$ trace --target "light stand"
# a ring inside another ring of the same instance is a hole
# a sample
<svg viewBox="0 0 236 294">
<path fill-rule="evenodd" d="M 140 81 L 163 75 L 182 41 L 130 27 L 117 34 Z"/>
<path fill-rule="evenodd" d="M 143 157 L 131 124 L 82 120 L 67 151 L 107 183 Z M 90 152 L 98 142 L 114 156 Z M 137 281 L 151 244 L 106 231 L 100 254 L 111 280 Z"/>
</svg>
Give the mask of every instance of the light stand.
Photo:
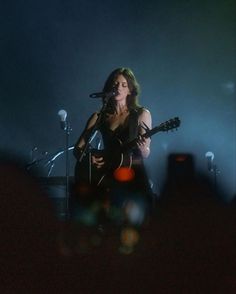
<svg viewBox="0 0 236 294">
<path fill-rule="evenodd" d="M 60 120 L 61 129 L 65 132 L 66 138 L 65 142 L 66 162 L 66 203 L 66 211 L 65 216 L 66 220 L 68 220 L 70 216 L 69 209 L 69 171 L 70 167 L 69 156 L 69 136 L 72 130 L 69 123 L 67 119 L 67 112 L 63 109 L 61 109 L 58 113 Z"/>
<path fill-rule="evenodd" d="M 69 151 L 69 137 L 72 130 L 69 123 L 67 122 L 65 131 L 66 137 L 66 144 L 65 148 L 66 156 L 66 219 L 68 220 L 70 216 L 69 205 L 69 201 L 70 197 L 69 192 L 69 172 L 70 168 Z"/>
<path fill-rule="evenodd" d="M 220 173 L 220 171 L 217 166 L 217 165 L 214 164 L 212 167 L 211 173 L 212 171 L 214 178 L 214 191 L 217 196 L 218 191 L 217 178 L 217 177 Z"/>
<path fill-rule="evenodd" d="M 214 158 L 215 156 L 213 152 L 209 151 L 205 154 L 205 156 L 207 160 L 207 168 L 209 172 L 213 174 L 213 182 L 214 192 L 216 196 L 218 191 L 217 182 L 217 177 L 220 173 L 220 171 L 217 166 L 214 162 Z"/>
</svg>

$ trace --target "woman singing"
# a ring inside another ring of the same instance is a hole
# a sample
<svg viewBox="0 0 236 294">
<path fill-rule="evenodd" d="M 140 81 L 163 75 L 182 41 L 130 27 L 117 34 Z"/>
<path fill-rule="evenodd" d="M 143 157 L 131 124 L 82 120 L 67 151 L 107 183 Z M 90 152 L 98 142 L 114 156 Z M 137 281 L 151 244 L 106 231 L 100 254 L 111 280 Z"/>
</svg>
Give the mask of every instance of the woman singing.
<svg viewBox="0 0 236 294">
<path fill-rule="evenodd" d="M 104 98 L 105 107 L 100 111 L 93 113 L 89 119 L 85 128 L 74 148 L 74 154 L 77 159 L 75 171 L 75 178 L 78 194 L 83 194 L 86 190 L 83 185 L 86 180 L 84 176 L 88 174 L 85 170 L 86 165 L 90 165 L 90 175 L 93 179 L 93 173 L 97 172 L 100 173 L 100 177 L 94 176 L 97 180 L 93 184 L 93 196 L 99 198 L 101 193 L 109 204 L 108 207 L 112 207 L 120 208 L 122 212 L 117 223 L 127 222 L 136 225 L 140 225 L 144 220 L 151 202 L 151 191 L 147 175 L 145 171 L 143 160 L 149 156 L 150 152 L 150 138 L 141 137 L 147 130 L 152 128 L 152 121 L 150 111 L 138 104 L 138 97 L 140 92 L 138 83 L 132 71 L 128 68 L 117 68 L 108 76 L 103 89 L 103 93 L 113 93 L 109 99 Z M 102 152 L 97 152 L 88 148 L 84 150 L 95 129 L 101 133 L 104 147 Z M 136 217 L 134 215 L 134 210 L 132 211 L 131 207 L 135 207 Z M 87 162 L 84 166 L 81 161 Z M 82 195 L 77 195 L 80 200 Z M 97 190 L 94 193 L 94 185 Z M 84 151 L 86 155 L 82 158 Z M 91 179 L 86 182 L 91 183 Z M 109 208 L 107 210 L 109 215 Z"/>
</svg>

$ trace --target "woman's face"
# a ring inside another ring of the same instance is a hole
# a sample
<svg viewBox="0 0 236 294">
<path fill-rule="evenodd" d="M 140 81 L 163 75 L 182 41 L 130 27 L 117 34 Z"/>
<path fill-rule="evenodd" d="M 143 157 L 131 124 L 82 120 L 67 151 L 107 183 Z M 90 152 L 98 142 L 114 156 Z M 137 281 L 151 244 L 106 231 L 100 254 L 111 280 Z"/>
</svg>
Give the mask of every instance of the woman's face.
<svg viewBox="0 0 236 294">
<path fill-rule="evenodd" d="M 118 95 L 117 95 L 113 98 L 117 101 L 127 100 L 126 99 L 129 94 L 130 96 L 130 92 L 127 81 L 123 75 L 120 75 L 115 79 L 114 84 L 114 85 L 118 92 Z"/>
</svg>

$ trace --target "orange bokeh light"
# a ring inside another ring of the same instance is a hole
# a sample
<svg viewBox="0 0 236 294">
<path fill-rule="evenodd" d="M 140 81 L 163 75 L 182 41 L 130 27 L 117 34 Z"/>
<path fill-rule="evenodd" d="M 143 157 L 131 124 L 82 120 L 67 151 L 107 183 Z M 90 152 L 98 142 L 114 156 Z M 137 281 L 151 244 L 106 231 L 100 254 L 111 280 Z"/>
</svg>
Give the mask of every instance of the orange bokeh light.
<svg viewBox="0 0 236 294">
<path fill-rule="evenodd" d="M 139 235 L 137 231 L 132 228 L 126 228 L 122 230 L 120 238 L 123 245 L 128 246 L 133 246 L 137 244 L 139 240 Z"/>
<path fill-rule="evenodd" d="M 123 182 L 127 182 L 133 180 L 135 176 L 135 173 L 133 169 L 128 167 L 119 167 L 121 168 L 117 168 L 114 172 L 114 178 L 118 181 Z"/>
</svg>

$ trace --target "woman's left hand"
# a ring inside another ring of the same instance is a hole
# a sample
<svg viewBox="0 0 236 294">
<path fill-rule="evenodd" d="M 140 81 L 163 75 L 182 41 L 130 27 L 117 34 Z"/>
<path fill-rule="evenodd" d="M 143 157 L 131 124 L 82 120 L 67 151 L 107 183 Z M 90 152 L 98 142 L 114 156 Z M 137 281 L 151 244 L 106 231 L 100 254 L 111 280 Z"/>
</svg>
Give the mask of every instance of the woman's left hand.
<svg viewBox="0 0 236 294">
<path fill-rule="evenodd" d="M 137 145 L 142 154 L 142 156 L 146 158 L 149 155 L 150 151 L 147 141 L 142 135 L 140 135 L 138 136 Z"/>
</svg>

